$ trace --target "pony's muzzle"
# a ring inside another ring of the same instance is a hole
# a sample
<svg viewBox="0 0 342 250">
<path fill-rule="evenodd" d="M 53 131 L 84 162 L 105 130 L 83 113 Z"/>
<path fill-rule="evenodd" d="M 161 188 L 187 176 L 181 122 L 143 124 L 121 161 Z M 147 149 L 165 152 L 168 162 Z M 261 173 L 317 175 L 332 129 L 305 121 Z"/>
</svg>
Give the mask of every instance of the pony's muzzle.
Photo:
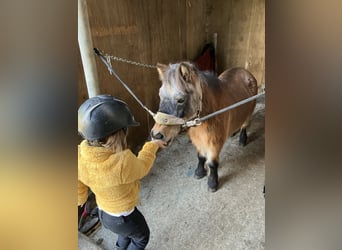
<svg viewBox="0 0 342 250">
<path fill-rule="evenodd" d="M 177 136 L 180 131 L 181 126 L 179 125 L 162 125 L 157 123 L 156 122 L 151 130 L 151 138 L 157 140 L 162 140 L 167 143 L 167 147 L 168 146 L 172 143 L 173 139 Z"/>
</svg>

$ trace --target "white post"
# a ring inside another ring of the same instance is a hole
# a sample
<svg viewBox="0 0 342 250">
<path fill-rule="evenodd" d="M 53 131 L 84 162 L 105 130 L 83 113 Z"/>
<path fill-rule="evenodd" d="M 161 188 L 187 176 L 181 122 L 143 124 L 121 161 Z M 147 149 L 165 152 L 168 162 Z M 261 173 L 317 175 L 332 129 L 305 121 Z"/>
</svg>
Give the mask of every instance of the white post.
<svg viewBox="0 0 342 250">
<path fill-rule="evenodd" d="M 89 23 L 88 13 L 86 0 L 78 0 L 78 40 L 82 62 L 85 76 L 85 80 L 87 85 L 88 94 L 89 98 L 100 94 L 99 84 L 96 64 L 95 59 L 95 54 L 93 48 L 92 38 Z"/>
</svg>

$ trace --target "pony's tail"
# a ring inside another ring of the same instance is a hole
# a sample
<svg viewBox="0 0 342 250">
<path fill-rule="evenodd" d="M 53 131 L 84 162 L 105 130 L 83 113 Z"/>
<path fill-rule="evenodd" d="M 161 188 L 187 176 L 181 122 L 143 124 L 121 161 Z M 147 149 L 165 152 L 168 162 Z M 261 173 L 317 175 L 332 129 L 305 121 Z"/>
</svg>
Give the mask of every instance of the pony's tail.
<svg viewBox="0 0 342 250">
<path fill-rule="evenodd" d="M 265 91 L 265 84 L 266 83 L 262 84 L 259 86 L 258 87 L 258 93 L 260 93 L 264 91 Z"/>
</svg>

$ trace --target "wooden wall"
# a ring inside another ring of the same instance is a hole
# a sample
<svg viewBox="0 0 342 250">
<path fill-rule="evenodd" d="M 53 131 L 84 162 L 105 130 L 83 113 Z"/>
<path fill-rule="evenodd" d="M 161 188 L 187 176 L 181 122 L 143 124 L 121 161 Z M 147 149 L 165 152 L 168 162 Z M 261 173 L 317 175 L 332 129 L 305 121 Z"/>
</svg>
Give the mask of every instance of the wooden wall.
<svg viewBox="0 0 342 250">
<path fill-rule="evenodd" d="M 264 49 L 264 15 L 264 0 L 134 0 L 87 0 L 88 12 L 94 47 L 98 48 L 106 53 L 131 60 L 149 64 L 178 62 L 184 60 L 193 60 L 198 56 L 206 42 L 211 41 L 213 33 L 217 33 L 217 69 L 218 73 L 229 67 L 238 66 L 247 67 L 256 77 L 259 83 L 264 83 L 265 58 Z M 132 128 L 128 140 L 131 147 L 135 147 L 145 141 L 153 124 L 153 119 L 136 102 L 114 77 L 110 75 L 105 65 L 96 57 L 101 92 L 111 94 L 127 102 L 136 118 L 142 125 L 138 128 Z M 131 88 L 143 103 L 153 111 L 157 110 L 159 101 L 158 92 L 160 84 L 156 70 L 113 61 L 112 65 L 114 69 Z M 88 97 L 81 61 L 79 67 L 79 105 Z"/>
</svg>

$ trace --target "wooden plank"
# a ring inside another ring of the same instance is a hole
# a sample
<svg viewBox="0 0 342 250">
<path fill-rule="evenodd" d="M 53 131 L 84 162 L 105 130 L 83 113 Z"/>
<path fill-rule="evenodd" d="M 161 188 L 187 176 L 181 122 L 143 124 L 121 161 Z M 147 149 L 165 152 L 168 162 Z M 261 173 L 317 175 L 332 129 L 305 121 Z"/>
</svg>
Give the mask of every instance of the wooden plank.
<svg viewBox="0 0 342 250">
<path fill-rule="evenodd" d="M 89 0 L 88 4 L 90 23 L 93 35 L 93 42 L 96 47 L 109 54 L 135 61 L 150 64 L 155 64 L 158 62 L 167 63 L 173 61 L 185 60 L 187 55 L 186 46 L 186 32 L 183 31 L 186 26 L 186 9 L 182 0 L 174 1 L 165 1 L 151 0 L 147 1 L 133 0 L 128 1 L 124 0 L 118 0 L 114 1 L 108 0 L 100 1 Z M 158 91 L 160 83 L 156 69 L 144 68 L 119 62 L 112 62 L 113 68 L 130 87 L 143 103 L 151 109 L 156 111 L 159 103 Z M 97 60 L 97 64 L 102 93 L 108 93 L 116 96 L 126 101 L 134 114 L 136 119 L 142 124 L 139 128 L 132 128 L 128 140 L 129 144 L 133 145 L 132 141 L 144 141 L 148 136 L 153 124 L 152 118 L 137 103 L 113 76 L 109 75 L 107 70 L 103 63 Z"/>
<path fill-rule="evenodd" d="M 186 24 L 184 32 L 186 32 L 186 48 L 187 54 L 186 59 L 192 61 L 196 59 L 202 51 L 203 47 L 209 40 L 209 35 L 206 31 L 205 33 L 207 20 L 206 15 L 206 2 L 202 0 L 187 0 L 185 5 L 186 11 Z"/>
<path fill-rule="evenodd" d="M 264 0 L 233 0 L 227 1 L 215 0 L 210 2 L 209 7 L 210 11 L 208 11 L 210 22 L 210 32 L 218 32 L 218 47 L 217 51 L 218 71 L 221 72 L 226 68 L 235 67 L 247 67 L 256 77 L 259 84 L 264 81 L 264 56 L 265 40 L 264 36 L 265 30 L 264 26 L 265 14 L 264 9 L 265 7 Z"/>
</svg>

